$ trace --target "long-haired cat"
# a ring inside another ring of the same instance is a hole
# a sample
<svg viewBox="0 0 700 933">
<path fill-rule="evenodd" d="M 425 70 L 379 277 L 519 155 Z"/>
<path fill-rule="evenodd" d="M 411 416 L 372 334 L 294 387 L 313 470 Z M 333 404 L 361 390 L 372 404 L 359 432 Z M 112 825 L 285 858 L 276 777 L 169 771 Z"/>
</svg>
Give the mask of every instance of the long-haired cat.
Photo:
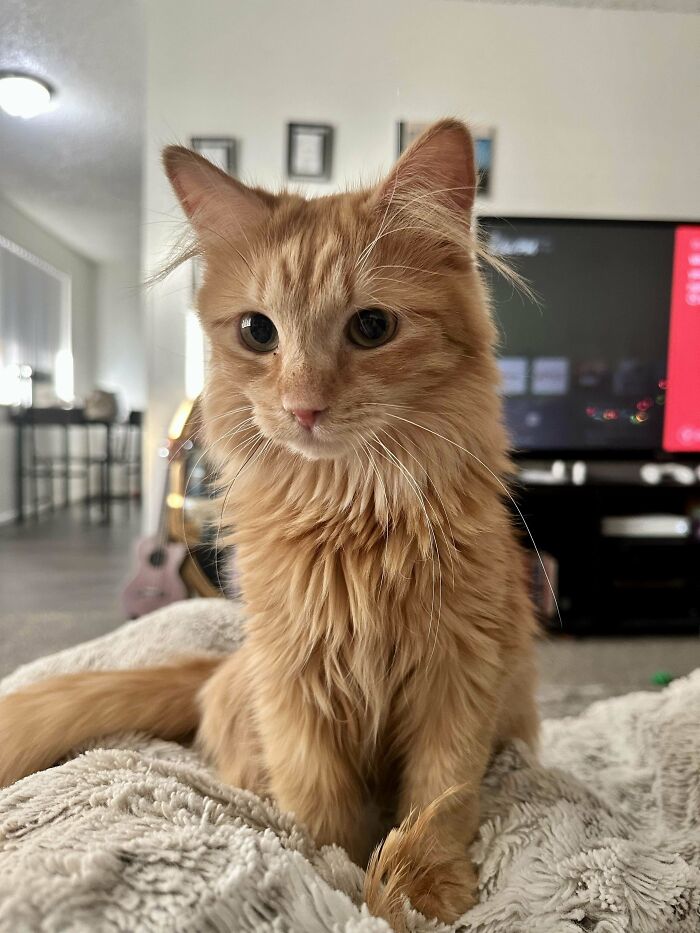
<svg viewBox="0 0 700 933">
<path fill-rule="evenodd" d="M 164 167 L 193 229 L 206 272 L 197 303 L 212 351 L 204 406 L 208 439 L 224 480 L 223 513 L 235 545 L 247 621 L 244 646 L 230 657 L 178 661 L 152 670 L 74 674 L 34 685 L 0 701 L 0 785 L 50 765 L 88 738 L 133 728 L 176 740 L 193 732 L 223 781 L 269 795 L 306 825 L 319 843 L 340 843 L 356 860 L 366 860 L 374 841 L 364 812 L 370 795 L 391 803 L 397 824 L 370 861 L 365 888 L 370 910 L 400 927 L 405 895 L 422 913 L 452 922 L 475 902 L 476 876 L 466 851 L 478 827 L 481 778 L 496 744 L 514 736 L 535 744 L 538 723 L 533 696 L 533 614 L 526 589 L 522 555 L 503 496 L 509 469 L 493 348 L 495 335 L 479 267 L 479 250 L 471 219 L 475 182 L 473 147 L 465 125 L 448 119 L 433 126 L 402 156 L 386 180 L 368 190 L 310 199 L 245 187 L 185 148 L 165 149 Z"/>
</svg>

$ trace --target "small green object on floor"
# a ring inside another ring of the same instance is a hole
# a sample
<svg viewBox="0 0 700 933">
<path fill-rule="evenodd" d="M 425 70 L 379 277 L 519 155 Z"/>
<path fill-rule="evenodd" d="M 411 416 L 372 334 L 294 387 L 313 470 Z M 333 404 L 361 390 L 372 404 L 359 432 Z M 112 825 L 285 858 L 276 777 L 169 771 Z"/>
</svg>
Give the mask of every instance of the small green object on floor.
<svg viewBox="0 0 700 933">
<path fill-rule="evenodd" d="M 656 671 L 651 677 L 651 681 L 654 685 L 661 686 L 666 686 L 675 679 L 675 675 L 667 671 Z"/>
</svg>

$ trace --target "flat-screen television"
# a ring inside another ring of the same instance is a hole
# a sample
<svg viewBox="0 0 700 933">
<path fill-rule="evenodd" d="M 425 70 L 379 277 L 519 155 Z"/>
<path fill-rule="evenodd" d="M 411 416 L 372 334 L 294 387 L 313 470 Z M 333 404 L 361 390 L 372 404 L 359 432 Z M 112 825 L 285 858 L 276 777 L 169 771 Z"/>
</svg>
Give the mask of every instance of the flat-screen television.
<svg viewBox="0 0 700 933">
<path fill-rule="evenodd" d="M 662 222 L 528 219 L 481 217 L 478 222 L 490 251 L 508 262 L 532 291 L 531 297 L 498 273 L 487 271 L 500 335 L 499 356 L 507 421 L 515 451 L 538 453 L 608 454 L 700 451 L 700 226 Z M 674 402 L 673 426 L 669 427 L 669 403 Z M 675 335 L 671 325 L 672 292 Z M 669 332 L 673 354 L 669 360 Z M 675 367 L 672 380 L 668 370 Z"/>
</svg>

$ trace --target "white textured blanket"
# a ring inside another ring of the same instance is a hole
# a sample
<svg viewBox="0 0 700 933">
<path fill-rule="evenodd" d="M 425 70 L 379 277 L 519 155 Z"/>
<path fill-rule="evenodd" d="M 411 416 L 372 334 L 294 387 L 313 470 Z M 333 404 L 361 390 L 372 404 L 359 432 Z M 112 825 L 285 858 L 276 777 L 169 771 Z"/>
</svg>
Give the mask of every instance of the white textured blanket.
<svg viewBox="0 0 700 933">
<path fill-rule="evenodd" d="M 29 777 L 0 794 L 0 931 L 11 933 L 30 931 L 188 931 L 232 931 L 381 933 L 389 926 L 369 916 L 360 899 L 362 873 L 337 847 L 316 848 L 304 830 L 268 802 L 220 784 L 192 752 L 174 744 L 133 736 L 107 741 L 61 766 Z M 483 790 L 483 823 L 472 853 L 480 868 L 481 902 L 454 929 L 482 933 L 696 933 L 700 930 L 700 670 L 658 694 L 635 694 L 598 703 L 579 716 L 544 723 L 541 764 L 522 747 L 509 747 L 493 763 Z M 239 609 L 233 604 L 215 600 L 186 602 L 128 625 L 113 634 L 24 667 L 1 683 L 1 693 L 54 672 L 142 665 L 192 650 L 227 651 L 235 645 Z M 411 912 L 409 922 L 414 931 L 447 930 Z"/>
</svg>

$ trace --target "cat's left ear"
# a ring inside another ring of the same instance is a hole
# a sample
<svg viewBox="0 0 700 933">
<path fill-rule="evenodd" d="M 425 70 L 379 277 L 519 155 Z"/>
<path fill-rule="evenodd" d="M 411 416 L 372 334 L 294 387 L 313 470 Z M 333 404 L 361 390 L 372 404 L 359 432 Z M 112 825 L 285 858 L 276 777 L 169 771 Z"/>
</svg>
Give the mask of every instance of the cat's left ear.
<svg viewBox="0 0 700 933">
<path fill-rule="evenodd" d="M 273 196 L 244 185 L 195 152 L 180 146 L 169 146 L 163 150 L 163 165 L 175 193 L 185 213 L 200 236 L 211 234 L 217 236 L 234 237 L 261 223 L 268 213 Z"/>
<path fill-rule="evenodd" d="M 403 206 L 410 197 L 425 198 L 425 202 L 437 201 L 469 223 L 476 190 L 476 173 L 473 140 L 467 127 L 462 121 L 447 119 L 433 124 L 403 153 L 388 176 L 377 189 L 376 195 L 380 207 L 389 207 L 394 201 Z"/>
</svg>

